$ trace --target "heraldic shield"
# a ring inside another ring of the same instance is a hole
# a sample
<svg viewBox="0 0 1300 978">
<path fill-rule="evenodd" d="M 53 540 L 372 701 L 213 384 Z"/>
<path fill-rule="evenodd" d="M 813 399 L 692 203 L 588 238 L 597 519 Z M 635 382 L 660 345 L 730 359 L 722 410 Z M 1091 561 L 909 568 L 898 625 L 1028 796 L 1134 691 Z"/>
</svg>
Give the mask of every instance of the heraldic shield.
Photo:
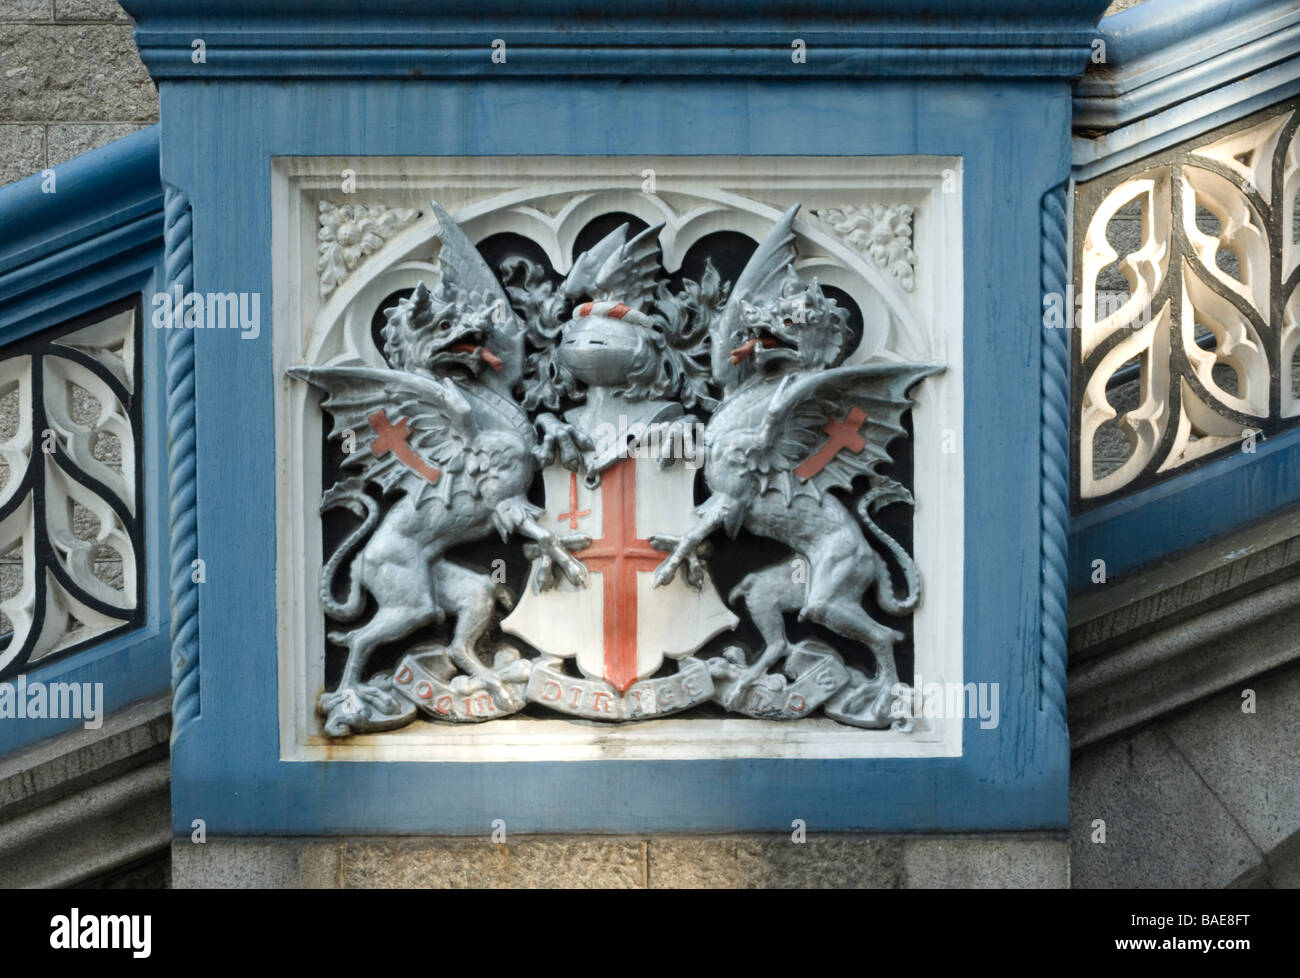
<svg viewBox="0 0 1300 978">
<path fill-rule="evenodd" d="M 666 466 L 647 452 L 620 459 L 594 479 L 552 464 L 543 471 L 546 513 L 542 520 L 557 532 L 590 537 L 590 545 L 573 553 L 589 570 L 587 587 L 561 580 L 544 592 L 533 585 L 539 569 L 535 560 L 526 591 L 514 611 L 502 621 L 502 629 L 534 645 L 545 657 L 533 670 L 526 697 L 556 710 L 593 719 L 620 720 L 671 714 L 712 698 L 714 688 L 707 667 L 692 655 L 713 637 L 734 628 L 739 620 L 724 604 L 707 574 L 698 590 L 680 576 L 664 587 L 654 587 L 654 573 L 666 555 L 651 545 L 651 537 L 683 537 L 700 519 L 693 513 L 693 488 L 698 468 L 678 459 Z M 677 661 L 677 672 L 662 676 L 665 658 Z M 581 678 L 566 670 L 564 660 L 571 660 Z"/>
</svg>

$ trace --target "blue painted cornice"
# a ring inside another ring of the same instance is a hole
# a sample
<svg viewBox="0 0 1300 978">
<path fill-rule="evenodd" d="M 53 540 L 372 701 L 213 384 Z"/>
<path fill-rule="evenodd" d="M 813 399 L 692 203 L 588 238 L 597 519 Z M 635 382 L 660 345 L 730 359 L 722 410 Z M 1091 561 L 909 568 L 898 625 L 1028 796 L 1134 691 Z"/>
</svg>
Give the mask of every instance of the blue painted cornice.
<svg viewBox="0 0 1300 978">
<path fill-rule="evenodd" d="M 0 188 L 0 320 L 0 344 L 141 288 L 161 252 L 163 195 L 160 180 L 159 126 L 153 126 L 52 168 L 52 182 L 42 173 Z"/>
<path fill-rule="evenodd" d="M 0 238 L 0 299 L 5 296 L 3 285 L 15 271 L 113 230 L 131 224 L 146 214 L 161 213 L 162 199 L 159 164 L 159 127 L 155 125 L 54 167 L 52 189 L 40 173 L 0 188 L 0 223 L 6 231 Z"/>
<path fill-rule="evenodd" d="M 1105 0 L 931 0 L 904 11 L 897 0 L 830 0 L 801 9 L 781 0 L 699 0 L 645 0 L 636 4 L 577 4 L 563 0 L 498 3 L 490 10 L 481 2 L 415 3 L 398 0 L 291 0 L 273 5 L 260 0 L 124 0 L 123 5 L 137 23 L 136 42 L 154 79 L 299 78 L 682 77 L 722 76 L 767 78 L 1004 76 L 1074 78 L 1085 68 Z M 807 44 L 807 63 L 795 64 L 789 54 L 795 38 Z M 507 43 L 505 64 L 491 63 L 491 43 L 498 38 Z M 205 60 L 196 63 L 193 54 L 195 41 L 203 40 Z"/>
<path fill-rule="evenodd" d="M 1242 79 L 1253 89 L 1281 85 L 1300 75 L 1300 0 L 1152 0 L 1103 19 L 1098 32 L 1106 44 L 1106 62 L 1092 65 L 1076 87 L 1074 119 L 1075 132 L 1094 134 L 1119 128 Z M 1243 90 L 1234 96 L 1239 100 L 1248 94 Z"/>
</svg>

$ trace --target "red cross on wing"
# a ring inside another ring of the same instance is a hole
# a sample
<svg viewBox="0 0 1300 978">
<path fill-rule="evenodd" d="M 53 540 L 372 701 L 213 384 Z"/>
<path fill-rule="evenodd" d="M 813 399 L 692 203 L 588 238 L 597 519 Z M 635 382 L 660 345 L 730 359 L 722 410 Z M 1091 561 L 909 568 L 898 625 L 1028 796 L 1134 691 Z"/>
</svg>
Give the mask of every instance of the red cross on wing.
<svg viewBox="0 0 1300 978">
<path fill-rule="evenodd" d="M 882 363 L 838 367 L 784 378 L 769 403 L 763 425 L 764 465 L 760 467 L 760 492 L 779 490 L 789 497 L 801 493 L 816 495 L 832 487 L 848 488 L 855 477 L 874 474 L 878 465 L 889 460 L 888 444 L 905 431 L 901 415 L 913 404 L 907 392 L 920 379 L 943 370 L 938 365 Z"/>
<path fill-rule="evenodd" d="M 460 469 L 461 456 L 479 431 L 474 415 L 463 394 L 450 382 L 397 370 L 356 366 L 291 368 L 288 373 L 317 387 L 327 394 L 322 406 L 334 419 L 329 438 L 343 441 L 350 430 L 353 449 L 343 459 L 344 468 L 361 469 L 362 478 L 379 486 L 386 494 L 409 474 L 427 484 L 437 485 L 438 495 L 447 500 L 453 490 L 453 477 Z"/>
</svg>

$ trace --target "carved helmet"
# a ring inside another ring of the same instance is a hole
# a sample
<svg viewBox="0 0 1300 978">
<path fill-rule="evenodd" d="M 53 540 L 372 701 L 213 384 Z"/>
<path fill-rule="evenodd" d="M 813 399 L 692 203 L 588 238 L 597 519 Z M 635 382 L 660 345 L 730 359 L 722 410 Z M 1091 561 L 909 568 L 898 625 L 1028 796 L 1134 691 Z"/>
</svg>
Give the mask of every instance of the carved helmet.
<svg viewBox="0 0 1300 978">
<path fill-rule="evenodd" d="M 563 293 L 573 299 L 587 298 L 574 308 L 571 320 L 565 325 L 559 352 L 560 361 L 577 379 L 594 386 L 626 386 L 656 372 L 658 353 L 652 317 L 640 310 L 651 294 L 660 267 L 658 237 L 663 225 L 651 226 L 628 241 L 629 226 L 625 223 L 578 257 L 562 286 Z"/>
</svg>

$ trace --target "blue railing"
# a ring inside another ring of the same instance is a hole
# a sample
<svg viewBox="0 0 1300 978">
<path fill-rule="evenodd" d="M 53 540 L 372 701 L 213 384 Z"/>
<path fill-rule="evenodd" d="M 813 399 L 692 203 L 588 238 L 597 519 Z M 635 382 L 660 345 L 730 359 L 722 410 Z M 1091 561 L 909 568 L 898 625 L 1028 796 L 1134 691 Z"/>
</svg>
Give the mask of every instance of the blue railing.
<svg viewBox="0 0 1300 978">
<path fill-rule="evenodd" d="M 10 407 L 19 428 L 6 445 L 10 470 L 0 509 L 0 530 L 17 590 L 0 601 L 10 628 L 0 655 L 0 754 L 67 730 L 168 688 L 166 458 L 161 340 L 144 319 L 161 270 L 163 218 L 157 126 L 0 189 L 0 386 L 19 395 Z M 78 715 L 67 715 L 74 686 L 82 704 Z"/>
</svg>

